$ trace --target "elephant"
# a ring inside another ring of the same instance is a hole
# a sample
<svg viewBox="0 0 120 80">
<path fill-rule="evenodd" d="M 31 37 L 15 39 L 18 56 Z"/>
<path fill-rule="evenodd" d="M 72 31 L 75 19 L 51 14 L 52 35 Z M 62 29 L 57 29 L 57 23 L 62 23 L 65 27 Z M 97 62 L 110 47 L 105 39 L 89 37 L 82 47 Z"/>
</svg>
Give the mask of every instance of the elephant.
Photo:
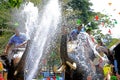
<svg viewBox="0 0 120 80">
<path fill-rule="evenodd" d="M 0 56 L 0 58 L 2 61 L 4 69 L 7 71 L 7 79 L 10 80 L 24 80 L 24 72 L 25 60 L 30 47 L 29 48 L 30 44 L 30 41 L 28 41 L 27 45 L 24 52 L 23 53 L 22 57 L 21 57 L 19 62 L 15 65 L 14 65 L 12 57 L 11 59 L 9 55 L 4 55 L 4 54 Z M 14 49 L 12 53 L 14 54 Z M 16 51 L 18 51 L 17 49 Z M 12 54 L 12 56 L 13 56 L 13 55 Z"/>
<path fill-rule="evenodd" d="M 64 72 L 65 74 L 65 80 L 87 80 L 89 77 L 93 79 L 91 80 L 103 80 L 103 74 L 99 73 L 97 73 L 96 68 L 97 68 L 94 64 L 94 60 L 97 54 L 98 57 L 99 55 L 97 51 L 96 52 L 96 48 L 95 46 L 90 39 L 89 35 L 87 33 L 83 32 L 79 33 L 79 34 L 77 38 L 77 40 L 73 41 L 68 41 L 68 35 L 66 34 L 62 35 L 61 39 L 60 54 L 60 55 L 62 62 L 61 67 L 60 65 L 58 69 L 55 65 L 53 69 L 53 70 L 55 73 L 59 73 Z"/>
</svg>

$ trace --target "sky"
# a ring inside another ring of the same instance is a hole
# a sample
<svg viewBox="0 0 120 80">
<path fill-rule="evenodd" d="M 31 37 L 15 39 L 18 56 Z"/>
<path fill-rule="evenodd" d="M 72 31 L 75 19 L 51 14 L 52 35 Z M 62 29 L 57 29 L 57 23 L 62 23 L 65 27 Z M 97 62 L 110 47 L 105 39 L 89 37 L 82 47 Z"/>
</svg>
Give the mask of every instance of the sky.
<svg viewBox="0 0 120 80">
<path fill-rule="evenodd" d="M 100 28 L 104 34 L 108 33 L 108 30 L 110 29 L 112 33 L 112 37 L 116 38 L 120 38 L 120 13 L 119 15 L 120 9 L 120 4 L 119 6 L 120 2 L 119 0 L 90 0 L 93 4 L 94 5 L 90 8 L 94 9 L 95 12 L 101 12 L 101 13 L 109 15 L 109 16 L 112 15 L 111 18 L 112 19 L 116 19 L 117 21 L 117 23 L 114 28 L 109 28 L 100 27 Z M 110 6 L 109 3 L 112 3 Z"/>
</svg>

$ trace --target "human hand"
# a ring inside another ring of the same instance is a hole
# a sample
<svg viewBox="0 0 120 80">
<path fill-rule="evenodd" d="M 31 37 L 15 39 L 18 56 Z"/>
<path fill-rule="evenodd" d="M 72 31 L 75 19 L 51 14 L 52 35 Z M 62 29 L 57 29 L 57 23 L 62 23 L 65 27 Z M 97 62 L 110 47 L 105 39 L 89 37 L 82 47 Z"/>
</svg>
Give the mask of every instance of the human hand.
<svg viewBox="0 0 120 80">
<path fill-rule="evenodd" d="M 114 68 L 114 66 L 115 65 L 111 64 L 111 67 Z"/>
<path fill-rule="evenodd" d="M 2 53 L 5 55 L 9 54 L 8 53 L 6 50 Z"/>
<path fill-rule="evenodd" d="M 19 45 L 15 47 L 15 48 L 19 48 Z"/>
<path fill-rule="evenodd" d="M 21 45 L 17 45 L 15 48 L 19 48 L 23 46 L 20 44 Z"/>
<path fill-rule="evenodd" d="M 19 48 L 24 46 L 25 44 L 26 43 L 22 43 L 18 45 L 14 48 Z"/>
</svg>

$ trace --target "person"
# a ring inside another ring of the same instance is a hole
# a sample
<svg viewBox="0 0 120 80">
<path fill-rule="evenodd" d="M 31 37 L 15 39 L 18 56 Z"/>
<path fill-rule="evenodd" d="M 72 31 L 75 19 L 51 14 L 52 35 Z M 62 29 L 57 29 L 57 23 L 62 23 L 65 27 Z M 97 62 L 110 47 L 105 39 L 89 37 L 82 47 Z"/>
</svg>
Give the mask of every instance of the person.
<svg viewBox="0 0 120 80">
<path fill-rule="evenodd" d="M 14 30 L 15 34 L 9 39 L 9 41 L 4 51 L 5 54 L 8 54 L 9 50 L 12 46 L 13 44 L 13 48 L 16 48 L 25 47 L 25 45 L 27 42 L 27 38 L 25 34 L 18 31 L 20 30 L 16 29 Z"/>
<path fill-rule="evenodd" d="M 80 25 L 75 29 L 73 29 L 70 33 L 70 40 L 69 38 L 70 42 L 72 40 L 76 40 L 77 38 L 77 36 L 80 32 L 82 28 L 82 25 Z"/>
<path fill-rule="evenodd" d="M 96 44 L 97 43 L 94 37 L 93 36 L 92 34 L 91 36 L 91 32 L 92 30 L 90 28 L 86 30 L 86 34 L 87 32 L 90 37 L 92 41 L 92 42 Z"/>
<path fill-rule="evenodd" d="M 22 50 L 22 47 L 24 51 L 25 50 L 26 44 L 28 40 L 28 39 L 24 33 L 19 32 L 19 31 L 16 27 L 14 30 L 15 34 L 10 38 L 8 43 L 4 51 L 4 54 L 7 55 L 8 55 L 9 59 L 9 60 L 13 59 L 14 62 L 13 63 L 15 64 L 19 62 L 20 58 L 21 56 L 22 58 L 23 50 L 21 54 L 21 50 L 20 53 L 15 53 L 17 54 L 14 53 L 15 49 L 18 50 L 16 49 L 21 48 Z M 12 52 L 10 52 L 10 50 L 12 47 Z M 11 62 L 12 61 L 10 61 L 10 62 Z"/>
</svg>

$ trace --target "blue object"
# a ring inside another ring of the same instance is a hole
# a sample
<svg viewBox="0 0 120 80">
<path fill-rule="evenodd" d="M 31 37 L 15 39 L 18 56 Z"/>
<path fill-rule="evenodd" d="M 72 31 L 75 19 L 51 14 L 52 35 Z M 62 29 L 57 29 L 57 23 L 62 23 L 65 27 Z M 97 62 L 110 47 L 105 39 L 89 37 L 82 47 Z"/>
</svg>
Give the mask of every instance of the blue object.
<svg viewBox="0 0 120 80">
<path fill-rule="evenodd" d="M 85 32 L 85 28 L 83 27 L 82 26 L 81 32 Z"/>
<path fill-rule="evenodd" d="M 72 40 L 76 40 L 77 39 L 77 35 L 82 31 L 80 31 L 77 29 L 73 29 L 70 34 L 70 39 Z"/>
<path fill-rule="evenodd" d="M 49 72 L 43 72 L 43 76 L 46 78 L 47 77 L 49 77 Z"/>
<path fill-rule="evenodd" d="M 114 64 L 115 72 L 119 73 L 118 72 L 118 67 L 116 66 L 118 66 L 116 58 L 114 61 Z"/>
<path fill-rule="evenodd" d="M 13 44 L 14 46 L 18 46 L 19 45 L 25 41 L 27 40 L 27 38 L 25 34 L 24 33 L 20 33 L 19 36 L 15 35 L 12 36 L 9 41 L 8 44 Z"/>
</svg>

